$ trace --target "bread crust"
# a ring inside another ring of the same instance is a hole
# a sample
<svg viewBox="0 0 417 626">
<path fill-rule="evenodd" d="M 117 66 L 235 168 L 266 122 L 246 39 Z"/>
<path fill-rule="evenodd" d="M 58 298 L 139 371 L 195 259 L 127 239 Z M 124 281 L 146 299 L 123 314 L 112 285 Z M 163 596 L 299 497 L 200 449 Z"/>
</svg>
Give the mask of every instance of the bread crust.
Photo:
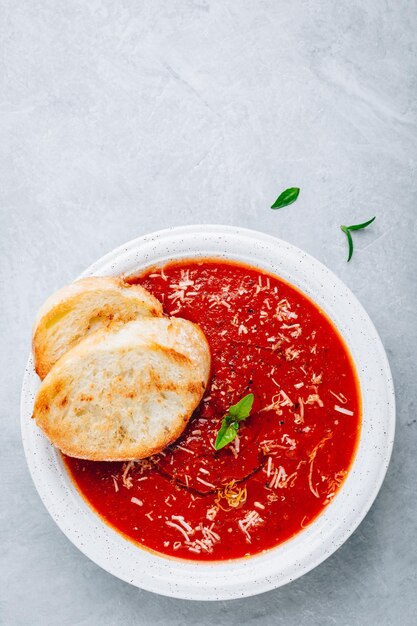
<svg viewBox="0 0 417 626">
<path fill-rule="evenodd" d="M 40 378 L 43 379 L 62 355 L 79 343 L 85 336 L 116 321 L 123 323 L 142 317 L 159 317 L 163 315 L 161 303 L 145 289 L 140 286 L 127 284 L 119 277 L 88 277 L 79 280 L 61 289 L 47 299 L 39 311 L 34 325 L 32 337 L 32 347 L 35 369 Z"/>
<path fill-rule="evenodd" d="M 84 339 L 59 359 L 42 383 L 35 400 L 33 417 L 52 443 L 69 456 L 98 461 L 124 461 L 145 458 L 161 451 L 180 436 L 205 392 L 210 372 L 210 350 L 203 332 L 197 325 L 181 318 L 153 318 L 149 317 L 123 324 L 114 324 L 98 330 Z"/>
</svg>

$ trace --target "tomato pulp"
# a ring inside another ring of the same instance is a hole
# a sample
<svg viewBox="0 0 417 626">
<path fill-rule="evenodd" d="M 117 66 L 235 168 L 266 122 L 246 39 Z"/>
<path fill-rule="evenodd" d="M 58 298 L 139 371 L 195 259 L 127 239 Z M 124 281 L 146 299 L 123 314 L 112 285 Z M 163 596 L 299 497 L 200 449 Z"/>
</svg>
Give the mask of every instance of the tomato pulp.
<svg viewBox="0 0 417 626">
<path fill-rule="evenodd" d="M 351 358 L 338 332 L 323 312 L 301 292 L 277 277 L 247 266 L 213 259 L 166 264 L 162 269 L 150 271 L 131 281 L 142 285 L 162 301 L 166 314 L 186 318 L 200 325 L 210 344 L 212 363 L 211 379 L 205 395 L 180 438 L 158 455 L 142 461 L 123 463 L 93 462 L 64 457 L 70 475 L 84 498 L 104 520 L 128 538 L 149 549 L 173 557 L 197 560 L 222 560 L 252 555 L 277 546 L 299 532 L 319 515 L 335 496 L 352 463 L 360 432 L 361 414 L 359 386 Z M 255 395 L 252 413 L 240 426 L 236 439 L 222 450 L 214 451 L 216 435 L 227 409 L 250 391 Z"/>
</svg>

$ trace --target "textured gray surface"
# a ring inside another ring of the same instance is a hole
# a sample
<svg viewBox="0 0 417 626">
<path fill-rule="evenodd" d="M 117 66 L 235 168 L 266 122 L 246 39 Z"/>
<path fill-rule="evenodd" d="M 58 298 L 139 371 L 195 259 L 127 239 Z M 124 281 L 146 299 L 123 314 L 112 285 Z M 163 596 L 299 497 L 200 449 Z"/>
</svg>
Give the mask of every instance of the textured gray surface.
<svg viewBox="0 0 417 626">
<path fill-rule="evenodd" d="M 417 624 L 416 383 L 416 166 L 417 162 L 416 101 L 417 6 L 414 1 L 229 1 L 170 2 L 121 0 L 78 2 L 3 0 L 1 7 L 1 134 L 0 138 L 1 292 L 0 299 L 2 398 L 0 623 L 8 625 L 182 624 L 388 625 Z M 163 598 L 128 586 L 97 568 L 70 544 L 48 516 L 33 487 L 24 461 L 19 430 L 19 394 L 34 313 L 45 297 L 107 251 L 133 237 L 164 227 L 199 222 L 237 224 L 273 233 L 302 248 L 324 262 L 353 289 L 370 314 L 388 351 L 397 392 L 398 424 L 393 458 L 385 483 L 370 513 L 351 539 L 323 565 L 291 585 L 255 598 L 225 603 L 193 603 Z M 338 224 L 360 221 L 378 215 L 374 227 L 356 236 L 357 249 L 351 264 L 346 264 L 346 245 Z M 303 189 L 297 204 L 276 213 L 267 209 L 280 189 L 297 184 Z"/>
</svg>

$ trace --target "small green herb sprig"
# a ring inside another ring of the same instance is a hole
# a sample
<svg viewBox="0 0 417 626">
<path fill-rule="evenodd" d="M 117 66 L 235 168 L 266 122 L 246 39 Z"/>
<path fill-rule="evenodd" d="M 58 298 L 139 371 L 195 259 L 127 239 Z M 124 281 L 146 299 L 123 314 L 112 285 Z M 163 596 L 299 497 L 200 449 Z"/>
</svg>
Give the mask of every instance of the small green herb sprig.
<svg viewBox="0 0 417 626">
<path fill-rule="evenodd" d="M 254 393 L 250 393 L 245 396 L 237 403 L 229 408 L 225 416 L 223 417 L 222 424 L 217 434 L 215 445 L 215 450 L 219 450 L 223 448 L 234 440 L 239 429 L 240 422 L 245 421 L 250 414 L 252 409 L 254 398 Z"/>
<path fill-rule="evenodd" d="M 279 209 L 283 207 L 287 206 L 295 202 L 298 197 L 300 192 L 300 188 L 292 187 L 293 188 L 288 188 L 281 193 L 271 207 L 271 209 Z"/>
<path fill-rule="evenodd" d="M 279 209 L 295 202 L 299 196 L 300 188 L 296 187 L 286 188 L 279 196 L 270 209 Z M 345 234 L 348 242 L 348 256 L 347 261 L 349 262 L 352 257 L 354 248 L 352 235 L 352 231 L 361 230 L 372 224 L 376 217 L 374 216 L 373 218 L 363 223 L 348 226 L 344 225 L 339 226 Z"/>
<path fill-rule="evenodd" d="M 371 224 L 376 218 L 375 215 L 373 218 L 363 223 L 349 226 L 341 225 L 340 228 L 346 235 L 348 243 L 348 257 L 347 261 L 349 262 L 352 257 L 354 248 L 353 243 L 352 234 L 351 236 L 351 231 L 361 230 L 365 228 Z"/>
</svg>

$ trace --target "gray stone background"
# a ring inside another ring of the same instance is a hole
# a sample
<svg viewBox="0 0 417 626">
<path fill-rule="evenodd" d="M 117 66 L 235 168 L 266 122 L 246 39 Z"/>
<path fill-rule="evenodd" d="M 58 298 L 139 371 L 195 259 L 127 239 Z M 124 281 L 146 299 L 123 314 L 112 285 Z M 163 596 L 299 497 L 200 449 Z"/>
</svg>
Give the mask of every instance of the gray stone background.
<svg viewBox="0 0 417 626">
<path fill-rule="evenodd" d="M 0 5 L 1 123 L 0 137 L 1 277 L 0 319 L 2 338 L 0 357 L 2 394 L 0 623 L 7 625 L 215 625 L 230 624 L 295 625 L 417 625 L 416 378 L 416 109 L 417 4 L 409 0 L 290 0 L 204 0 L 164 2 L 160 0 L 3 0 Z M 165 598 L 133 588 L 102 571 L 74 548 L 53 523 L 37 496 L 25 464 L 19 431 L 19 394 L 35 311 L 50 292 L 71 280 L 98 257 L 127 240 L 162 227 L 202 222 L 242 225 L 278 235 L 320 259 L 349 285 L 368 311 L 382 337 L 392 367 L 398 402 L 398 425 L 392 464 L 374 507 L 348 542 L 320 567 L 290 585 L 258 597 L 222 603 L 195 603 Z M 355 237 L 356 250 L 352 262 L 346 264 L 346 241 L 338 225 L 366 220 L 376 214 L 376 224 Z M 293 184 L 302 187 L 299 201 L 291 207 L 275 212 L 268 208 L 280 190 Z"/>
</svg>

